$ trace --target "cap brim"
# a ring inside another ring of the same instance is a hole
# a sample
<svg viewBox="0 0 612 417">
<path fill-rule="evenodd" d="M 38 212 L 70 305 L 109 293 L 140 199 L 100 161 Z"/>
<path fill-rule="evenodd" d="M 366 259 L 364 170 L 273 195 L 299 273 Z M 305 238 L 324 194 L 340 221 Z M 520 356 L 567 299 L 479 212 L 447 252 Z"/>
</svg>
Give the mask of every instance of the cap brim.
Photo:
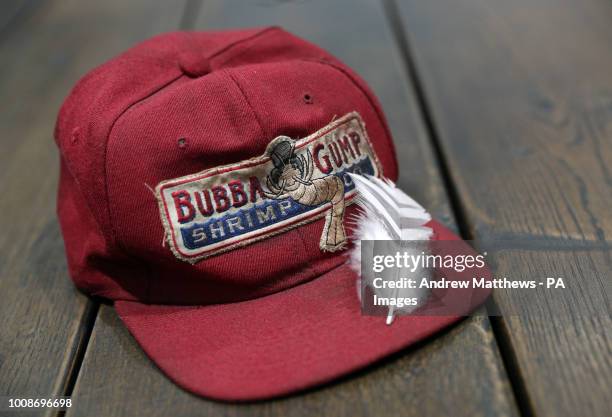
<svg viewBox="0 0 612 417">
<path fill-rule="evenodd" d="M 460 316 L 398 316 L 391 326 L 386 325 L 384 317 L 362 315 L 356 287 L 357 274 L 345 264 L 311 281 L 281 292 L 253 300 L 235 303 L 204 306 L 176 306 L 148 305 L 127 301 L 116 301 L 115 307 L 120 317 L 147 354 L 167 376 L 180 386 L 196 394 L 216 399 L 240 401 L 265 399 L 290 393 L 327 382 L 342 375 L 363 367 L 427 337 L 457 320 Z M 453 234 L 437 223 L 433 223 L 436 235 L 442 240 L 459 240 Z M 457 296 L 464 297 L 466 293 L 458 290 Z"/>
</svg>

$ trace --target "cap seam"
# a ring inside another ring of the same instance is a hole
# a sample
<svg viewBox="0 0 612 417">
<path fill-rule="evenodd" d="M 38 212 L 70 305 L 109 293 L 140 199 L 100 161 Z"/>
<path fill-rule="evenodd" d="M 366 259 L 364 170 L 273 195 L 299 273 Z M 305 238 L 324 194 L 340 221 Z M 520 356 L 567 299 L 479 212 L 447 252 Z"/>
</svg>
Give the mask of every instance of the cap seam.
<svg viewBox="0 0 612 417">
<path fill-rule="evenodd" d="M 104 177 L 105 199 L 107 203 L 106 209 L 110 228 L 112 241 L 122 248 L 121 249 L 125 251 L 125 249 L 118 238 L 113 222 L 110 207 L 110 195 L 108 187 L 108 166 L 107 159 L 109 143 L 115 126 L 122 117 L 131 109 L 135 106 L 141 103 L 184 76 L 182 72 L 180 74 L 162 85 L 144 97 L 131 103 L 122 111 L 118 115 L 110 126 L 105 145 L 104 155 L 103 159 L 104 163 Z M 282 30 L 276 26 L 271 26 L 264 29 L 251 36 L 241 39 L 227 45 L 206 59 L 211 59 L 229 50 L 235 46 L 254 39 L 272 30 Z"/>
<path fill-rule="evenodd" d="M 145 269 L 152 275 L 156 275 L 154 271 L 146 262 L 140 261 L 139 257 L 132 255 L 126 248 L 118 237 L 114 226 L 110 204 L 110 199 L 108 173 L 108 150 L 110 141 L 115 127 L 119 120 L 129 111 L 161 91 L 166 87 L 184 76 L 181 72 L 178 76 L 175 76 L 145 96 L 127 106 L 124 110 L 120 112 L 111 125 L 107 137 L 104 150 L 104 187 L 107 215 L 111 237 L 111 244 L 115 245 L 120 251 L 130 258 L 134 258 L 144 265 Z M 151 279 L 145 279 L 146 283 L 145 297 L 150 300 L 150 285 Z"/>
<path fill-rule="evenodd" d="M 254 108 L 251 104 L 245 92 L 242 87 L 232 74 L 229 68 L 224 71 L 233 82 L 236 86 L 242 95 L 247 105 L 251 110 L 258 124 L 261 131 L 266 139 L 272 140 L 269 135 L 264 128 L 259 116 Z M 306 249 L 306 245 L 303 236 L 299 230 L 299 226 L 291 230 L 291 232 L 294 232 L 301 243 L 303 248 Z M 312 267 L 307 263 L 305 269 L 311 273 L 311 274 L 316 276 L 318 272 Z"/>
<path fill-rule="evenodd" d="M 282 31 L 281 27 L 275 26 L 271 26 L 265 28 L 254 34 L 248 37 L 240 39 L 226 46 L 212 54 L 206 59 L 211 59 L 215 58 L 224 53 L 230 50 L 235 46 L 247 42 L 254 40 L 267 33 L 273 31 Z M 232 59 L 234 58 L 229 58 L 228 61 Z M 225 60 L 222 64 L 226 63 Z"/>
<path fill-rule="evenodd" d="M 106 214 L 109 226 L 111 245 L 114 245 L 128 257 L 132 257 L 118 236 L 115 228 L 110 207 L 110 199 L 108 175 L 108 153 L 109 143 L 115 127 L 118 122 L 128 111 L 156 94 L 185 75 L 180 71 L 179 75 L 172 78 L 145 96 L 133 102 L 125 107 L 116 117 L 109 128 L 104 147 L 103 161 L 104 177 L 104 195 L 106 203 Z M 268 32 L 281 29 L 279 27 L 273 26 L 265 28 L 251 36 L 236 41 L 227 45 L 206 59 L 210 59 L 230 50 L 235 46 L 248 41 L 255 39 Z M 146 287 L 145 296 L 149 301 L 151 290 L 151 279 L 146 279 Z M 154 269 L 144 262 L 145 267 L 153 275 L 155 275 Z"/>
<path fill-rule="evenodd" d="M 111 137 L 115 127 L 119 121 L 127 112 L 148 99 L 179 79 L 185 75 L 181 71 L 180 75 L 174 77 L 145 96 L 125 107 L 114 120 L 110 127 L 105 144 L 104 155 L 104 186 L 106 205 L 106 210 L 111 237 L 111 242 L 126 255 L 131 257 L 128 251 L 118 236 L 114 225 L 110 203 L 110 198 L 108 174 L 108 151 Z M 341 67 L 330 62 L 316 59 L 300 59 L 301 61 L 322 64 L 332 68 L 340 72 L 352 82 L 362 93 L 366 98 L 375 112 L 386 134 L 388 143 L 393 146 L 390 132 L 381 115 L 380 110 L 376 104 L 365 89 L 355 80 L 353 76 Z M 232 73 L 230 67 L 222 70 L 237 88 L 254 116 L 260 130 L 265 137 L 269 136 L 265 129 L 259 116 L 251 104 L 244 90 Z M 206 58 L 211 59 L 217 57 L 238 45 L 251 41 L 271 32 L 282 31 L 282 29 L 276 26 L 272 26 L 264 29 L 251 36 L 241 39 L 230 44 Z M 151 280 L 147 279 L 147 284 L 146 296 L 147 300 L 151 300 Z M 322 275 L 315 270 L 310 265 L 306 265 L 306 269 L 311 271 L 314 275 L 311 280 L 315 279 Z M 305 246 L 305 242 L 301 233 L 297 230 L 296 232 L 303 246 Z M 236 57 L 230 57 L 220 64 L 226 64 Z M 145 268 L 152 272 L 152 269 L 145 263 Z"/>
<path fill-rule="evenodd" d="M 118 242 L 114 226 L 112 221 L 112 217 L 110 207 L 108 172 L 108 147 L 115 127 L 121 118 L 129 111 L 155 95 L 168 86 L 184 76 L 181 72 L 179 75 L 175 76 L 145 96 L 133 102 L 122 111 L 118 115 L 110 126 L 105 145 L 104 156 L 104 172 L 105 194 L 105 198 L 107 205 L 106 209 L 113 240 L 114 241 Z"/>
<path fill-rule="evenodd" d="M 234 84 L 240 92 L 242 97 L 254 116 L 259 128 L 263 135 L 263 136 L 267 138 L 269 136 L 264 128 L 259 116 L 250 102 L 247 96 L 242 87 L 239 83 L 235 78 L 231 71 L 232 70 L 228 68 L 222 70 Z"/>
</svg>

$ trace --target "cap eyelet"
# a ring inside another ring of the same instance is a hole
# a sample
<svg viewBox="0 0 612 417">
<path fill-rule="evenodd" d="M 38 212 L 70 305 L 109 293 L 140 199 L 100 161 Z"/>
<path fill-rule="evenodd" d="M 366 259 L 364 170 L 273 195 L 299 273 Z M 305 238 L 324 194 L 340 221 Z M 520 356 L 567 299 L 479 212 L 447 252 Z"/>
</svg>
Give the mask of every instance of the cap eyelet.
<svg viewBox="0 0 612 417">
<path fill-rule="evenodd" d="M 303 97 L 303 99 L 304 103 L 308 104 L 312 104 L 313 102 L 313 98 L 311 94 L 309 93 L 305 93 Z"/>
<path fill-rule="evenodd" d="M 180 149 L 186 149 L 187 147 L 187 138 L 182 137 L 177 140 L 177 144 Z"/>
</svg>

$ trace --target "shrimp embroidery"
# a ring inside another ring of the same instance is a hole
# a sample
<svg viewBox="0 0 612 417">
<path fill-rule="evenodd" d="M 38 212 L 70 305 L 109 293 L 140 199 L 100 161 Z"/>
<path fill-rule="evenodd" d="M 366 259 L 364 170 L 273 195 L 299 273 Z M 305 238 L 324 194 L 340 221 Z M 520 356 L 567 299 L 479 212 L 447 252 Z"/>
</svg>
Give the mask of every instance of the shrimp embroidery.
<svg viewBox="0 0 612 417">
<path fill-rule="evenodd" d="M 262 155 L 228 165 L 208 167 L 197 173 L 160 182 L 155 189 L 166 245 L 178 259 L 191 263 L 195 263 L 212 256 L 261 241 L 323 218 L 322 232 L 318 244 L 321 251 L 336 252 L 346 248 L 348 241 L 343 220 L 348 206 L 352 204 L 356 193 L 354 184 L 347 173 L 360 173 L 380 177 L 382 173 L 378 159 L 370 143 L 363 121 L 357 112 L 351 112 L 306 137 L 298 138 L 279 136 L 270 141 Z M 201 158 L 208 162 L 212 158 Z"/>
<path fill-rule="evenodd" d="M 309 206 L 316 206 L 326 203 L 332 203 L 325 217 L 325 224 L 319 245 L 321 250 L 332 252 L 346 248 L 347 240 L 343 222 L 345 208 L 344 193 L 344 182 L 337 175 L 328 175 L 320 178 L 312 179 L 314 170 L 314 161 L 311 153 L 308 149 L 303 155 L 295 156 L 295 143 L 290 137 L 280 136 L 273 141 L 270 154 L 274 167 L 266 180 L 267 187 L 273 192 L 269 196 L 274 199 L 281 199 L 290 197 L 297 202 Z"/>
</svg>

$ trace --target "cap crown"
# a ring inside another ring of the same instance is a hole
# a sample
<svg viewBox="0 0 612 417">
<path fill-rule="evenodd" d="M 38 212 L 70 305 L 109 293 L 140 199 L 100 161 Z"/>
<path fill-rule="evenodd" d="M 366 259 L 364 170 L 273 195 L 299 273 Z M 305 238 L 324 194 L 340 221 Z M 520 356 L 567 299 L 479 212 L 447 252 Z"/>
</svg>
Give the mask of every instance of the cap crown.
<svg viewBox="0 0 612 417">
<path fill-rule="evenodd" d="M 265 184 L 254 191 L 244 161 L 255 160 L 274 168 L 290 162 L 295 172 L 306 172 L 300 155 L 309 155 L 301 143 L 313 134 L 346 115 L 359 114 L 350 120 L 354 128 L 364 128 L 378 165 L 391 180 L 398 174 L 391 138 L 379 105 L 367 86 L 349 68 L 325 51 L 276 27 L 229 32 L 173 33 L 158 36 L 140 44 L 89 73 L 75 87 L 61 109 L 56 128 L 56 139 L 61 152 L 61 175 L 57 206 L 72 277 L 79 287 L 92 294 L 110 298 L 168 304 L 202 304 L 231 302 L 263 296 L 315 278 L 344 262 L 342 252 L 324 252 L 320 247 L 324 218 L 278 225 L 274 234 L 267 229 L 248 231 L 261 234 L 255 238 L 235 237 L 228 249 L 209 251 L 209 247 L 190 249 L 196 243 L 172 241 L 170 222 L 182 227 L 192 213 L 180 194 L 163 194 L 162 186 L 170 181 L 210 173 L 190 184 L 202 193 L 188 197 L 198 217 L 206 211 L 237 213 L 241 204 L 262 204 L 271 188 Z M 270 159 L 270 143 L 279 136 L 289 137 L 303 153 L 288 157 L 279 151 Z M 209 204 L 199 211 L 195 197 L 213 196 Z M 197 254 L 191 259 L 176 252 L 182 247 Z M 225 189 L 225 197 L 214 194 L 214 187 Z M 165 221 L 164 207 L 174 211 Z M 223 168 L 240 166 L 242 171 Z M 323 148 L 319 160 L 325 162 Z M 349 206 L 344 217 L 355 208 Z"/>
</svg>

